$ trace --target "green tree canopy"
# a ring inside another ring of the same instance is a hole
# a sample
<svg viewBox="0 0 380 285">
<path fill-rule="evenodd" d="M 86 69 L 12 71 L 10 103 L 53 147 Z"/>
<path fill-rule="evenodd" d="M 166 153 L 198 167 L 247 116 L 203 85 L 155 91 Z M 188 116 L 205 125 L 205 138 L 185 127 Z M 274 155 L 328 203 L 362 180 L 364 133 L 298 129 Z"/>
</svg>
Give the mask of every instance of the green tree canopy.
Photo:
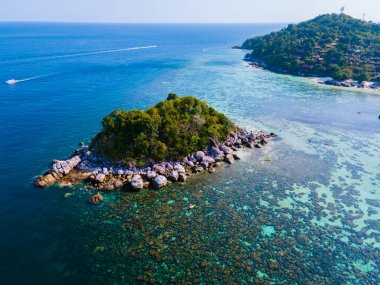
<svg viewBox="0 0 380 285">
<path fill-rule="evenodd" d="M 351 78 L 369 79 L 380 72 L 380 24 L 359 20 L 343 14 L 326 14 L 296 25 L 290 25 L 280 31 L 249 39 L 243 43 L 242 48 L 252 50 L 245 58 L 262 62 L 270 69 L 278 72 L 299 75 L 331 76 L 335 79 L 340 80 Z"/>
<path fill-rule="evenodd" d="M 103 130 L 95 136 L 90 145 L 90 150 L 110 160 L 121 160 L 125 162 L 137 162 L 141 165 L 152 159 L 158 161 L 166 159 L 176 160 L 198 150 L 205 149 L 209 142 L 209 138 L 213 138 L 219 140 L 225 140 L 230 132 L 236 130 L 236 126 L 223 114 L 218 112 L 204 102 L 193 97 L 187 97 L 179 98 L 175 93 L 170 93 L 167 99 L 144 111 L 138 110 L 127 111 L 123 110 L 116 110 L 104 118 L 102 122 Z"/>
</svg>

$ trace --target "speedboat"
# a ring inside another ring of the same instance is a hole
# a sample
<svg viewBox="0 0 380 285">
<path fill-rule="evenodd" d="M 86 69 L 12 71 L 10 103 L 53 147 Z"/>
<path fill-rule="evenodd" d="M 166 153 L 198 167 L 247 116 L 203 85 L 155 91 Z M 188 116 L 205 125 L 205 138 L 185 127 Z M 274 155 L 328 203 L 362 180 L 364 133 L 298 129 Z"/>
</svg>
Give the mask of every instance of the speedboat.
<svg viewBox="0 0 380 285">
<path fill-rule="evenodd" d="M 6 83 L 9 85 L 13 85 L 17 83 L 17 80 L 13 79 L 9 79 L 11 80 L 7 80 Z"/>
</svg>

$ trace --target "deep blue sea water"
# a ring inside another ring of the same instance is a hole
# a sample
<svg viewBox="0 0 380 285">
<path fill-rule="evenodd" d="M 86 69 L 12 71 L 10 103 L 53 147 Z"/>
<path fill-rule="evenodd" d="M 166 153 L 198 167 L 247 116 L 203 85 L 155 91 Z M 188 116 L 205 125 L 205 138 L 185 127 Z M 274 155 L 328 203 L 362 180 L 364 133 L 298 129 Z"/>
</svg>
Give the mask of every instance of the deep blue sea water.
<svg viewBox="0 0 380 285">
<path fill-rule="evenodd" d="M 0 262 L 1 284 L 131 284 L 138 282 L 188 284 L 379 284 L 380 213 L 380 96 L 316 85 L 307 80 L 251 68 L 243 60 L 245 51 L 229 49 L 251 36 L 268 33 L 284 26 L 277 24 L 253 25 L 140 25 L 1 23 L 0 28 L 0 222 Z M 115 109 L 144 109 L 166 98 L 169 92 L 197 96 L 228 115 L 242 126 L 253 129 L 260 128 L 278 133 L 281 138 L 262 150 L 242 153 L 243 160 L 231 167 L 223 166 L 215 174 L 193 177 L 185 186 L 172 186 L 158 192 L 145 190 L 139 193 L 105 193 L 106 202 L 97 208 L 85 203 L 92 192 L 79 186 L 72 188 L 55 186 L 47 189 L 36 189 L 30 183 L 32 178 L 48 168 L 50 160 L 66 158 L 80 141 L 88 141 L 99 130 L 102 118 Z M 11 86 L 4 82 L 10 79 L 25 80 Z M 150 46 L 157 47 L 119 51 L 125 49 Z M 191 203 L 198 206 L 191 211 L 186 207 Z M 64 193 L 74 193 L 69 199 L 64 198 Z"/>
</svg>

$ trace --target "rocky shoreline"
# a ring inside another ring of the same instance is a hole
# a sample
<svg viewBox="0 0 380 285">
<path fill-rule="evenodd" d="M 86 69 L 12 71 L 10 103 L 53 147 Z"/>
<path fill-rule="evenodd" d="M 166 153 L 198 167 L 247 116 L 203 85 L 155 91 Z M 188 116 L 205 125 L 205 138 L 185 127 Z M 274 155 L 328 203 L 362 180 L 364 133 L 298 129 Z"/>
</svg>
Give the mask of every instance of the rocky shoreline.
<svg viewBox="0 0 380 285">
<path fill-rule="evenodd" d="M 373 82 L 369 81 L 361 82 L 350 80 L 338 81 L 331 78 L 322 78 L 314 77 L 313 80 L 314 80 L 319 84 L 340 87 L 352 88 L 365 89 L 371 89 L 375 91 L 380 91 L 380 82 Z"/>
<path fill-rule="evenodd" d="M 260 148 L 269 143 L 269 139 L 277 136 L 273 133 L 267 134 L 261 131 L 254 132 L 241 129 L 237 133 L 231 133 L 226 142 L 220 143 L 210 138 L 209 145 L 205 151 L 201 150 L 194 153 L 176 162 L 165 161 L 141 168 L 138 168 L 131 164 L 128 166 L 120 162 L 113 162 L 105 160 L 89 151 L 87 146 L 81 143 L 80 146 L 68 160 L 59 161 L 53 159 L 51 168 L 42 175 L 35 177 L 33 182 L 36 187 L 47 187 L 59 182 L 63 185 L 70 185 L 82 183 L 86 184 L 91 188 L 106 191 L 110 191 L 125 188 L 136 190 L 147 188 L 159 189 L 175 182 L 185 182 L 190 175 L 205 171 L 211 173 L 215 172 L 215 167 L 219 166 L 222 162 L 233 164 L 236 160 L 240 159 L 236 152 L 240 148 Z M 102 197 L 97 194 L 90 198 L 89 203 L 98 204 L 102 202 Z"/>
<path fill-rule="evenodd" d="M 319 84 L 331 86 L 350 88 L 354 88 L 367 90 L 371 90 L 375 91 L 380 92 L 380 82 L 367 81 L 361 82 L 356 81 L 351 79 L 342 81 L 336 80 L 330 77 L 319 77 L 315 76 L 310 78 Z M 278 69 L 273 68 L 269 68 L 265 63 L 259 60 L 251 58 L 249 54 L 243 59 L 248 63 L 249 66 L 260 69 L 264 69 L 273 72 L 283 74 L 291 75 L 296 76 L 307 77 L 311 77 L 300 74 L 296 74 L 288 73 Z M 236 49 L 238 47 L 232 47 Z"/>
</svg>

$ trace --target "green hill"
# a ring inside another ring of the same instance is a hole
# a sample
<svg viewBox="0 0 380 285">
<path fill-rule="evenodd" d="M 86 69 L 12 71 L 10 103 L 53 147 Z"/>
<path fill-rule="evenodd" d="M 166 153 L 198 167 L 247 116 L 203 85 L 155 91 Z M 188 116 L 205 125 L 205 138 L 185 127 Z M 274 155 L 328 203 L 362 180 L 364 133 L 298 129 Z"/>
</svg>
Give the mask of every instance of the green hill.
<svg viewBox="0 0 380 285">
<path fill-rule="evenodd" d="M 171 93 L 166 101 L 163 101 L 150 108 L 145 111 L 139 110 L 126 111 L 124 110 L 116 110 L 102 120 L 103 130 L 95 136 L 90 145 L 90 150 L 110 160 L 121 160 L 125 162 L 136 162 L 141 165 L 151 160 L 159 161 L 166 159 L 176 160 L 196 151 L 205 149 L 210 142 L 209 137 L 222 141 L 226 140 L 230 132 L 236 130 L 236 126 L 224 115 L 211 108 L 204 102 L 192 97 L 187 97 L 179 98 L 176 94 Z"/>
<path fill-rule="evenodd" d="M 247 60 L 257 61 L 261 65 L 277 72 L 305 76 L 330 76 L 337 80 L 354 79 L 360 81 L 368 80 L 376 76 L 380 71 L 380 24 L 359 20 L 344 14 L 326 14 L 296 25 L 292 24 L 280 31 L 249 39 L 243 43 L 242 48 L 252 50 L 246 57 Z"/>
</svg>

